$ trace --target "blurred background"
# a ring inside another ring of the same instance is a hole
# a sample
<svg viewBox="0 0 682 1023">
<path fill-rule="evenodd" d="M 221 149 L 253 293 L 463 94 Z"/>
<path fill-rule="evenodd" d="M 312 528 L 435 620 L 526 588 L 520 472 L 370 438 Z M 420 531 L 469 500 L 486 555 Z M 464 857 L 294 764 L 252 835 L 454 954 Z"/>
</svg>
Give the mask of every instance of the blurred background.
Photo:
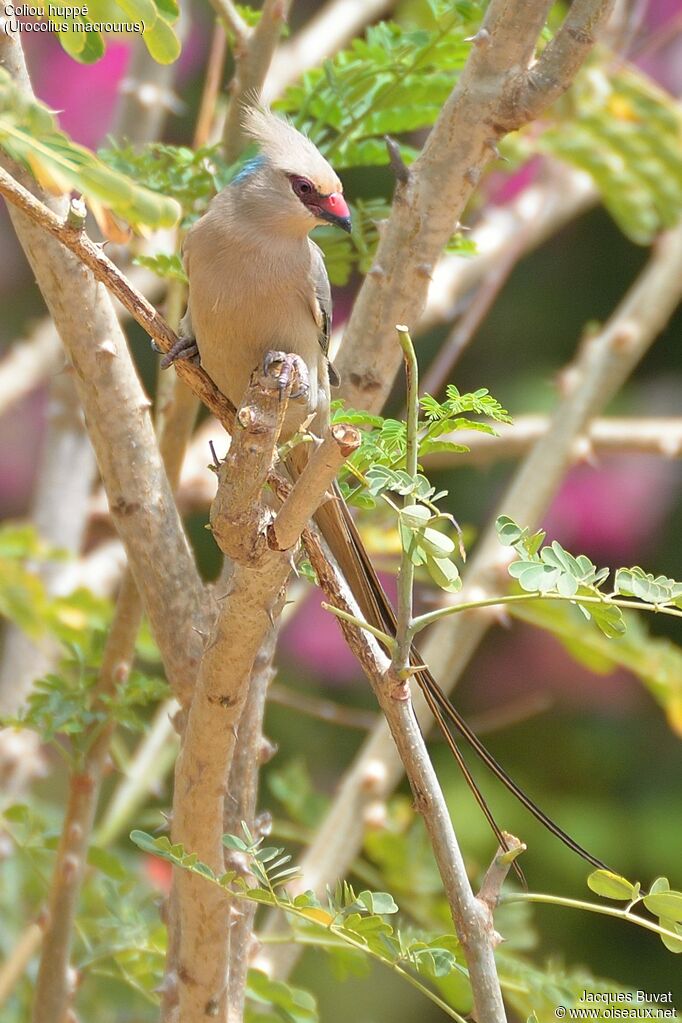
<svg viewBox="0 0 682 1023">
<path fill-rule="evenodd" d="M 549 634 L 510 617 L 492 630 L 460 682 L 454 701 L 508 771 L 561 826 L 627 877 L 647 884 L 662 873 L 679 887 L 682 844 L 682 763 L 679 750 L 682 710 L 665 713 L 647 688 L 628 670 L 590 671 Z M 599 205 L 578 216 L 515 266 L 498 298 L 449 378 L 464 392 L 486 386 L 513 416 L 549 412 L 555 404 L 560 371 L 569 363 L 587 326 L 607 319 L 647 259 L 647 249 L 630 241 Z M 265 730 L 279 751 L 264 771 L 261 800 L 289 845 L 304 835 L 333 794 L 338 779 L 364 737 L 363 728 L 376 712 L 369 688 L 345 646 L 335 623 L 319 608 L 320 595 L 311 589 L 286 625 L 278 663 L 277 686 L 308 701 L 324 700 L 359 712 L 344 726 L 272 701 Z M 542 524 L 550 537 L 601 565 L 638 565 L 682 579 L 682 461 L 677 458 L 635 453 L 591 456 L 572 467 Z M 532 958 L 574 967 L 588 964 L 593 973 L 650 993 L 673 991 L 678 1004 L 682 997 L 680 964 L 650 933 L 603 918 L 543 905 L 525 925 Z M 36 94 L 59 114 L 60 124 L 76 141 L 97 149 L 112 129 L 121 82 L 129 72 L 131 48 L 112 40 L 102 61 L 89 67 L 75 64 L 50 37 L 32 37 L 24 41 Z M 296 980 L 316 993 L 325 1022 L 353 1017 L 363 1022 L 439 1018 L 441 1013 L 380 970 L 340 985 L 323 953 L 310 951 L 297 967 Z M 0 417 L 0 517 L 17 520 L 29 515 L 47 423 L 47 383 L 43 381 Z M 530 845 L 523 865 L 531 889 L 585 897 L 585 866 L 542 830 L 494 781 L 474 768 L 499 822 Z M 682 415 L 682 310 L 677 312 L 607 413 L 641 417 Z M 4 348 L 30 336 L 46 312 L 3 208 L 0 212 L 0 343 Z M 472 546 L 515 468 L 513 459 L 469 468 L 464 458 L 434 473 L 432 480 L 450 491 L 449 504 Z M 195 2 L 185 9 L 186 36 L 173 87 L 182 104 L 166 121 L 165 141 L 191 145 L 211 37 L 212 19 L 208 6 Z M 638 61 L 651 78 L 677 97 L 682 89 L 682 19 L 678 0 L 639 2 L 640 40 L 661 34 L 663 42 Z M 432 750 L 473 876 L 482 874 L 494 848 L 487 827 L 446 749 L 435 739 Z M 375 870 L 388 862 L 379 837 L 383 830 L 414 828 L 405 785 L 382 818 L 369 828 L 365 861 Z M 117 1008 L 97 1007 L 100 1020 L 121 1023 L 155 1018 L 114 975 L 108 978 Z M 403 892 L 437 900 L 438 883 L 425 854 L 404 865 Z M 58 758 L 50 751 L 37 796 L 54 823 L 64 783 Z M 202 508 L 190 516 L 190 532 L 207 579 L 220 568 Z M 393 182 L 385 168 L 345 175 L 346 191 L 390 197 Z M 133 325 L 128 331 L 144 383 L 155 389 L 155 358 L 143 333 Z M 447 322 L 417 338 L 423 374 L 452 328 Z M 167 778 L 140 813 L 139 826 L 155 827 L 170 801 Z M 139 880 L 151 902 L 168 883 L 164 870 L 151 860 Z M 681 631 L 676 620 L 650 616 L 646 628 L 679 644 Z M 337 325 L 346 316 L 359 280 L 355 277 L 336 295 Z M 322 5 L 295 0 L 291 22 L 292 34 Z M 39 884 L 24 892 L 28 916 L 40 905 Z M 394 16 L 412 16 L 418 4 L 398 4 Z M 397 387 L 392 412 L 398 413 L 403 399 Z M 400 884 L 398 864 L 394 862 L 392 882 Z M 500 178 L 502 202 L 509 178 Z M 101 538 L 93 526 L 88 544 Z M 682 677 L 670 681 L 681 692 Z"/>
</svg>

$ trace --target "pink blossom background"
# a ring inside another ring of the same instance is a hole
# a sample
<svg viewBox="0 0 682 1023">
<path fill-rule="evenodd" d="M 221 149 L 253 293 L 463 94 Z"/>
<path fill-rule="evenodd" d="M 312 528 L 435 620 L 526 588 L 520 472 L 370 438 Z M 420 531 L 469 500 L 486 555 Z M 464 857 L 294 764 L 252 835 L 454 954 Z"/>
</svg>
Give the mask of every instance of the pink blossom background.
<svg viewBox="0 0 682 1023">
<path fill-rule="evenodd" d="M 557 536 L 570 549 L 584 551 L 602 563 L 632 563 L 655 553 L 656 541 L 671 512 L 679 481 L 668 462 L 652 458 L 614 457 L 597 466 L 580 465 L 569 474 L 544 522 L 550 536 Z M 80 143 L 95 148 L 104 141 L 111 125 L 121 80 L 125 77 L 131 57 L 130 45 L 111 41 L 104 58 L 93 66 L 75 65 L 51 36 L 26 38 L 26 50 L 36 94 L 60 115 L 61 127 Z M 618 702 L 622 709 L 644 698 L 639 688 L 621 673 L 599 681 L 560 653 L 551 637 L 534 635 L 530 643 L 525 629 L 515 629 L 501 646 L 489 646 L 476 665 L 483 698 L 495 699 L 500 657 L 508 664 L 524 663 L 523 674 L 509 682 L 510 691 L 518 693 L 547 686 L 569 702 Z M 0 421 L 0 516 L 24 514 L 28 507 L 44 425 L 45 394 L 41 389 Z M 358 668 L 330 617 L 321 609 L 318 592 L 311 592 L 297 617 L 284 632 L 284 654 L 294 666 L 338 686 L 358 677 Z M 31 319 L 42 314 L 33 303 L 31 280 L 3 210 L 0 214 L 0 257 L 3 269 L 0 286 L 3 302 L 11 308 L 20 294 L 27 312 L 17 330 L 30 333 Z M 682 94 L 682 50 L 679 36 L 641 59 L 642 68 L 674 94 Z M 177 72 L 176 89 L 181 96 L 202 74 L 208 38 L 203 28 L 194 28 L 185 44 Z M 681 15 L 678 0 L 652 0 L 645 15 L 649 31 L 659 31 Z M 505 202 L 532 180 L 538 164 L 533 163 L 506 182 L 496 199 Z"/>
</svg>

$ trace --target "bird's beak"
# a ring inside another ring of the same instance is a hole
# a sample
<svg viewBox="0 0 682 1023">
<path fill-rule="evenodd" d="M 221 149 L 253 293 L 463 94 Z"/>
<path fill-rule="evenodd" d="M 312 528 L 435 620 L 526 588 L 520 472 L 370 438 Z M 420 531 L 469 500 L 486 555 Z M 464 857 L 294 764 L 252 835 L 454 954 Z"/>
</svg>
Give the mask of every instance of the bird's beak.
<svg viewBox="0 0 682 1023">
<path fill-rule="evenodd" d="M 342 194 L 338 192 L 325 196 L 321 196 L 317 199 L 316 204 L 320 211 L 319 215 L 321 219 L 340 227 L 349 233 L 351 232 L 351 216 L 349 208 Z"/>
</svg>

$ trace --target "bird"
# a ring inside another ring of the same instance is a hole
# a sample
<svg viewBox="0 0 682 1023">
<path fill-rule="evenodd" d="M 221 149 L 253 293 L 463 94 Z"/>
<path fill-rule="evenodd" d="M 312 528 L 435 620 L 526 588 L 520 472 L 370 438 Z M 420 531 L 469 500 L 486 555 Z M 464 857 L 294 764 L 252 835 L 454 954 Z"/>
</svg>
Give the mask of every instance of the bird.
<svg viewBox="0 0 682 1023">
<path fill-rule="evenodd" d="M 351 216 L 340 179 L 314 143 L 286 120 L 261 106 L 251 105 L 243 115 L 243 130 L 260 150 L 213 200 L 188 232 L 182 251 L 189 284 L 187 310 L 180 324 L 179 340 L 161 361 L 164 368 L 180 357 L 199 361 L 219 389 L 238 408 L 254 369 L 276 357 L 298 375 L 282 427 L 281 441 L 291 438 L 303 425 L 319 436 L 329 424 L 331 388 L 340 382 L 329 357 L 332 314 L 331 290 L 322 252 L 308 234 L 318 225 L 331 224 L 350 233 Z M 501 847 L 509 846 L 461 752 L 452 730 L 539 821 L 575 853 L 598 869 L 610 868 L 567 834 L 519 787 L 478 738 L 413 648 L 411 656 L 415 676 L 436 722 Z M 384 632 L 395 635 L 395 614 L 337 485 L 316 513 L 315 520 L 366 621 Z M 286 460 L 293 477 L 299 474 L 307 457 L 304 445 L 295 445 Z"/>
<path fill-rule="evenodd" d="M 329 422 L 330 386 L 339 382 L 329 357 L 332 311 L 331 290 L 321 248 L 308 236 L 313 227 L 329 222 L 350 233 L 351 218 L 339 178 L 315 145 L 288 122 L 265 109 L 253 106 L 244 113 L 243 130 L 259 146 L 260 154 L 248 162 L 230 184 L 213 198 L 205 214 L 189 229 L 183 245 L 183 260 L 189 283 L 188 309 L 180 324 L 180 342 L 163 361 L 164 366 L 180 356 L 196 358 L 226 397 L 238 408 L 252 373 L 273 351 L 294 355 L 299 382 L 290 399 L 280 437 L 285 442 L 312 416 L 311 428 L 319 435 Z"/>
</svg>

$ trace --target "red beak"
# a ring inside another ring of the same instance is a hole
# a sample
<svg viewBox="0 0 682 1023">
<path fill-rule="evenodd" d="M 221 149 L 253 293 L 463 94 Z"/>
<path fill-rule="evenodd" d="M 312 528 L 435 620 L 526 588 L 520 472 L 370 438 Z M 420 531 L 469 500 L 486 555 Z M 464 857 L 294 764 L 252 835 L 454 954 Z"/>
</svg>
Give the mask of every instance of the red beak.
<svg viewBox="0 0 682 1023">
<path fill-rule="evenodd" d="M 321 218 L 340 227 L 347 232 L 351 232 L 351 216 L 349 208 L 342 194 L 338 192 L 325 196 L 318 196 L 314 204 L 320 209 Z"/>
</svg>

